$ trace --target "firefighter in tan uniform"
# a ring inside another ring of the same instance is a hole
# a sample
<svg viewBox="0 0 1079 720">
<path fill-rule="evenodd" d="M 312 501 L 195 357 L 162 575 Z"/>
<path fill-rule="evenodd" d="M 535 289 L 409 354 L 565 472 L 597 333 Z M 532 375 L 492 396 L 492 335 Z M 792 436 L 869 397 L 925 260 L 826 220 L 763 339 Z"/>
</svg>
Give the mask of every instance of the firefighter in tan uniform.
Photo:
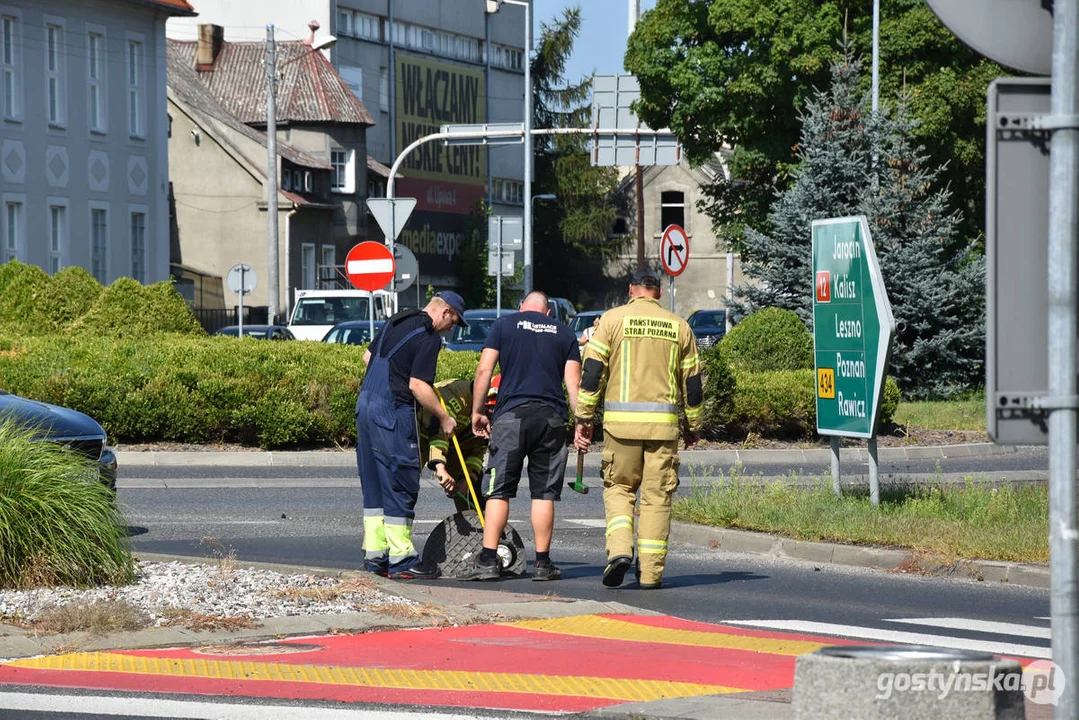
<svg viewBox="0 0 1079 720">
<path fill-rule="evenodd" d="M 657 589 L 661 586 L 667 551 L 672 497 L 678 486 L 678 440 L 681 433 L 687 450 L 697 444 L 702 423 L 703 389 L 695 337 L 685 320 L 659 306 L 660 284 L 658 273 L 642 267 L 631 275 L 628 304 L 605 312 L 585 350 L 577 413 L 575 445 L 586 451 L 592 439 L 592 420 L 602 397 L 604 440 L 602 463 L 608 563 L 603 573 L 603 585 L 617 588 L 634 561 L 634 509 L 638 490 L 640 494 L 640 512 L 635 534 L 641 589 Z M 683 405 L 688 426 L 683 432 L 679 419 L 679 407 Z"/>
<path fill-rule="evenodd" d="M 463 512 L 471 508 L 471 494 L 466 483 L 466 476 L 449 436 L 442 433 L 437 416 L 420 407 L 418 416 L 421 462 L 433 471 L 441 486 L 454 501 L 456 512 Z M 482 506 L 483 502 L 481 477 L 488 444 L 488 440 L 472 433 L 471 424 L 472 394 L 472 380 L 462 379 L 444 381 L 434 384 L 450 415 L 459 421 L 454 433 L 457 438 L 472 485 Z M 489 414 L 497 399 L 500 376 L 494 376 L 485 406 Z"/>
</svg>

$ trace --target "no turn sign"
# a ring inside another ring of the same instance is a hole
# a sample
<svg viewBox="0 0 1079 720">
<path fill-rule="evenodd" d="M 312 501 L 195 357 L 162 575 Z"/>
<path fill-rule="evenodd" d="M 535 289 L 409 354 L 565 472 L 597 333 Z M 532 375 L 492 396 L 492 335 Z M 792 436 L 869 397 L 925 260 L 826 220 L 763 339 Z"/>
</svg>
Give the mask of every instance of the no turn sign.
<svg viewBox="0 0 1079 720">
<path fill-rule="evenodd" d="M 345 265 L 345 272 L 352 285 L 358 289 L 372 292 L 385 288 L 395 277 L 395 263 L 393 255 L 387 246 L 377 242 L 366 241 L 355 245 L 346 256 Z"/>
<path fill-rule="evenodd" d="M 660 260 L 665 272 L 672 277 L 676 277 L 683 273 L 688 263 L 689 253 L 688 239 L 684 230 L 681 226 L 673 224 L 667 227 L 663 234 L 660 246 Z"/>
</svg>

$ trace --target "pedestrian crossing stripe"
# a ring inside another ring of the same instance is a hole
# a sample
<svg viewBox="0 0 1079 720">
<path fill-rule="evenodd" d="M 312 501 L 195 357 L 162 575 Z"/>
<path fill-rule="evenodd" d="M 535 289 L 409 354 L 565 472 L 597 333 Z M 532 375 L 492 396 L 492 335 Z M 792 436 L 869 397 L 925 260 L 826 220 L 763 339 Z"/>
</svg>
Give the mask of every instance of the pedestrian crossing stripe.
<svg viewBox="0 0 1079 720">
<path fill-rule="evenodd" d="M 621 641 L 683 645 L 718 649 L 739 650 L 777 655 L 796 656 L 815 651 L 828 643 L 789 639 L 765 638 L 743 635 L 653 626 L 597 615 L 585 615 L 561 618 L 532 620 L 509 623 L 512 627 L 574 636 Z"/>
<path fill-rule="evenodd" d="M 7 666 L 42 670 L 120 673 L 209 679 L 292 682 L 402 689 L 532 694 L 536 695 L 589 697 L 628 702 L 643 702 L 673 698 L 744 692 L 744 688 L 683 682 L 604 677 L 556 676 L 537 674 L 371 668 L 356 668 L 344 666 L 291 664 L 205 659 L 185 659 L 150 657 L 117 653 L 72 653 L 63 655 L 32 658 L 3 663 Z"/>
</svg>

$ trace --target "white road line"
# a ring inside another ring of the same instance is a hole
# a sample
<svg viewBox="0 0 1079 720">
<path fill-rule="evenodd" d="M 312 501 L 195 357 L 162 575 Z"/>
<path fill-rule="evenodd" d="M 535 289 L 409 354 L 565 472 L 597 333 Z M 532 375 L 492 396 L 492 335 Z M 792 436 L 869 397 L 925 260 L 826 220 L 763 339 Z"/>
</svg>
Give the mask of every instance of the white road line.
<svg viewBox="0 0 1079 720">
<path fill-rule="evenodd" d="M 299 704 L 245 704 L 177 701 L 172 700 L 80 695 L 72 696 L 26 693 L 0 693 L 0 709 L 46 712 L 108 715 L 143 716 L 154 718 L 180 718 L 196 720 L 216 720 L 223 717 L 232 720 L 263 720 L 269 717 L 302 717 L 306 720 L 397 720 L 408 717 L 430 717 L 430 710 L 407 711 L 403 710 L 384 711 L 360 709 L 343 709 L 312 707 Z M 440 720 L 467 720 L 474 716 L 466 715 L 437 715 Z"/>
<path fill-rule="evenodd" d="M 1008 623 L 978 620 L 973 618 L 911 618 L 889 619 L 885 622 L 910 624 L 956 630 L 964 630 L 1024 637 L 1049 639 L 1051 636 L 1049 627 L 1024 625 Z"/>
<path fill-rule="evenodd" d="M 894 643 L 924 645 L 934 647 L 962 649 L 986 652 L 997 654 L 1044 659 L 1051 659 L 1051 648 L 1026 645 L 985 641 L 920 633 L 906 632 L 819 622 L 790 620 L 724 620 L 730 624 L 780 630 L 811 634 L 832 635 L 850 638 Z"/>
</svg>

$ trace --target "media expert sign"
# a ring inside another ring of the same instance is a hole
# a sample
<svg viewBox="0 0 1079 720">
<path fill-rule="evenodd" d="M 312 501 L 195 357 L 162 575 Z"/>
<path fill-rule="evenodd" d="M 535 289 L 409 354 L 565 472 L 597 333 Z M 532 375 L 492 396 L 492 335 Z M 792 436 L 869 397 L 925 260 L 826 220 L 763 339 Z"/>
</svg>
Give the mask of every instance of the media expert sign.
<svg viewBox="0 0 1079 720">
<path fill-rule="evenodd" d="M 442 124 L 476 124 L 486 122 L 485 96 L 486 92 L 483 71 L 443 62 L 435 62 L 402 53 L 396 53 L 396 111 L 398 153 L 418 138 L 438 132 Z M 405 177 L 447 181 L 472 185 L 486 185 L 487 151 L 480 145 L 444 147 L 439 142 L 428 142 L 411 152 L 404 162 L 402 173 Z"/>
<path fill-rule="evenodd" d="M 875 431 L 895 325 L 865 216 L 812 221 L 812 247 L 814 282 L 813 320 L 816 379 L 817 430 L 819 434 L 870 438 Z"/>
</svg>

